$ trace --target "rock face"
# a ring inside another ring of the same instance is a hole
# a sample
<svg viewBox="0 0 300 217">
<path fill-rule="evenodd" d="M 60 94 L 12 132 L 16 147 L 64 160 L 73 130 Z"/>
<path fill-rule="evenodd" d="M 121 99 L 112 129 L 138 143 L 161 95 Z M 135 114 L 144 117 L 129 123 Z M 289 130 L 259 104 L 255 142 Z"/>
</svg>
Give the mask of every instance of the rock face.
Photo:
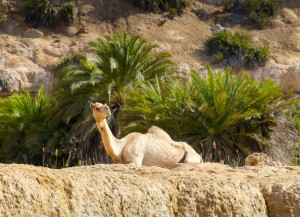
<svg viewBox="0 0 300 217">
<path fill-rule="evenodd" d="M 295 217 L 300 215 L 300 187 L 297 182 L 300 177 L 300 167 L 255 167 L 233 168 L 220 164 L 203 163 L 205 164 L 180 164 L 171 170 L 154 167 L 143 167 L 137 168 L 130 165 L 101 165 L 69 168 L 59 170 L 23 165 L 0 165 L 0 216 L 160 216 L 180 216 L 184 217 L 195 216 L 210 216 L 227 217 L 236 216 L 273 217 L 278 216 Z"/>
<path fill-rule="evenodd" d="M 271 157 L 274 161 L 279 162 L 284 165 L 293 165 L 293 158 L 297 152 L 296 144 L 299 142 L 299 135 L 297 131 L 294 127 L 290 120 L 287 119 L 281 116 L 278 116 L 277 118 L 276 116 L 277 126 L 276 130 L 270 133 L 270 137 L 271 139 L 269 141 L 272 146 L 266 147 L 264 151 L 265 153 Z"/>
<path fill-rule="evenodd" d="M 75 1 L 78 10 L 77 19 L 74 25 L 70 27 L 59 25 L 54 29 L 41 27 L 37 30 L 31 29 L 30 23 L 24 23 L 24 18 L 21 14 L 21 0 L 0 0 L 0 79 L 7 83 L 11 90 L 8 94 L 26 89 L 36 92 L 41 85 L 36 83 L 36 77 L 39 77 L 39 82 L 45 84 L 47 90 L 51 89 L 50 69 L 62 57 L 70 51 L 82 51 L 88 42 L 105 35 L 124 31 L 131 35 L 139 35 L 146 38 L 149 42 L 158 44 L 159 50 L 171 53 L 174 61 L 178 63 L 181 69 L 188 71 L 192 69 L 202 72 L 207 62 L 212 62 L 212 58 L 207 55 L 204 50 L 204 42 L 211 36 L 213 31 L 222 29 L 215 20 L 214 14 L 221 10 L 219 6 L 223 4 L 224 0 L 190 0 L 190 6 L 186 10 L 184 16 L 176 17 L 172 20 L 166 19 L 163 15 L 146 13 L 131 4 L 130 1 L 108 0 L 95 1 L 91 0 Z M 300 31 L 299 22 L 300 13 L 298 0 L 280 0 L 281 12 L 274 22 L 274 28 L 257 31 L 249 31 L 235 25 L 232 29 L 229 24 L 223 27 L 230 31 L 246 31 L 257 40 L 255 41 L 270 48 L 271 57 L 266 66 L 251 70 L 252 77 L 262 81 L 271 77 L 278 83 L 283 83 L 282 90 L 300 92 Z M 4 72 L 11 75 L 14 79 L 4 80 Z M 58 0 L 53 0 L 54 5 L 60 5 L 66 1 Z M 9 53 L 12 45 L 17 53 Z M 21 71 L 18 66 L 24 62 L 24 66 Z M 7 88 L 2 88 L 0 92 L 1 96 Z M 7 42 L 5 38 L 15 38 Z M 11 58 L 12 65 L 8 64 Z M 14 56 L 9 56 L 7 52 Z"/>
</svg>

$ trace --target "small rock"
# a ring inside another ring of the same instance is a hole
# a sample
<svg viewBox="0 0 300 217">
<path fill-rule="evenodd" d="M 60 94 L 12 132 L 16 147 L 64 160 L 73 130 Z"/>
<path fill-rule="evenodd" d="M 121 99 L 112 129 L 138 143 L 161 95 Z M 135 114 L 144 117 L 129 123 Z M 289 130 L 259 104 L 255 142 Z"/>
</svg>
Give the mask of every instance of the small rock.
<svg viewBox="0 0 300 217">
<path fill-rule="evenodd" d="M 164 25 L 167 21 L 166 19 L 162 20 L 159 20 L 158 27 L 159 25 L 159 27 Z"/>
<path fill-rule="evenodd" d="M 210 30 L 212 33 L 216 33 L 224 30 L 224 26 L 223 28 L 220 24 L 216 24 L 215 26 L 210 28 Z"/>
<path fill-rule="evenodd" d="M 50 56 L 56 57 L 60 57 L 64 55 L 68 52 L 69 52 L 70 49 L 68 45 L 61 43 L 54 43 L 50 46 L 49 46 L 44 49 L 43 50 L 44 53 Z"/>
<path fill-rule="evenodd" d="M 40 31 L 35 29 L 28 29 L 23 33 L 23 37 L 28 38 L 40 38 L 44 36 L 43 32 Z"/>
<path fill-rule="evenodd" d="M 272 160 L 272 158 L 268 156 L 269 155 L 262 153 L 260 153 L 256 152 L 258 153 L 253 153 L 248 156 L 245 160 L 245 166 L 282 166 L 282 164 L 280 162 Z"/>
<path fill-rule="evenodd" d="M 86 28 L 82 26 L 83 27 L 80 27 L 76 34 L 86 34 L 90 32 L 86 29 Z"/>
</svg>

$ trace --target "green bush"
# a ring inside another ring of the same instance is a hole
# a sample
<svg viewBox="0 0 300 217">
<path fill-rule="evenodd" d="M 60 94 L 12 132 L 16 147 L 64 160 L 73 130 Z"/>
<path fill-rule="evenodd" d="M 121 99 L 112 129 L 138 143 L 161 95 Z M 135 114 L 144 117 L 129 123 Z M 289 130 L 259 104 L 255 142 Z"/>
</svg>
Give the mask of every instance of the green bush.
<svg viewBox="0 0 300 217">
<path fill-rule="evenodd" d="M 63 20 L 65 25 L 68 26 L 69 26 L 74 22 L 75 18 L 76 7 L 75 6 L 73 3 L 65 3 L 62 7 L 62 9 L 60 10 L 62 17 Z"/>
<path fill-rule="evenodd" d="M 287 111 L 285 111 L 285 115 L 292 120 L 295 126 L 299 133 L 300 133 L 300 103 L 298 103 L 298 104 L 294 106 L 294 107 Z"/>
<path fill-rule="evenodd" d="M 298 132 L 299 137 L 300 135 L 300 103 L 299 103 L 293 107 L 293 108 L 286 111 L 285 112 L 284 114 L 290 119 L 293 121 L 294 125 Z M 300 142 L 299 140 L 297 147 L 297 154 L 295 155 L 294 162 L 295 165 L 300 165 Z"/>
<path fill-rule="evenodd" d="M 209 55 L 213 55 L 216 61 L 225 63 L 230 65 L 234 67 L 241 68 L 245 67 L 248 68 L 264 65 L 269 57 L 269 48 L 261 46 L 259 47 L 254 47 L 251 37 L 245 33 L 232 33 L 225 30 L 214 34 L 211 38 L 207 40 L 205 46 L 207 51 Z"/>
<path fill-rule="evenodd" d="M 134 5 L 139 7 L 147 11 L 153 12 L 155 13 L 168 12 L 175 15 L 182 15 L 184 10 L 188 5 L 188 0 L 131 0 Z"/>
<path fill-rule="evenodd" d="M 13 162 L 20 163 L 29 163 L 37 165 L 42 165 L 42 160 L 43 148 L 48 152 L 55 151 L 52 148 L 57 145 L 60 139 L 63 135 L 59 130 L 51 127 L 48 120 L 50 108 L 50 104 L 44 93 L 44 88 L 41 88 L 33 100 L 28 91 L 21 94 L 16 93 L 6 99 L 0 99 L 0 161 L 7 163 Z"/>
<path fill-rule="evenodd" d="M 242 1 L 238 0 L 225 0 L 224 3 L 223 7 L 225 11 L 229 11 L 233 13 L 241 14 L 244 18 L 244 24 L 251 28 L 255 28 L 262 29 L 271 26 L 271 22 L 274 17 L 276 17 L 279 12 L 279 5 L 277 0 L 246 0 Z"/>
<path fill-rule="evenodd" d="M 29 22 L 36 28 L 40 26 L 54 26 L 56 23 L 57 15 L 57 11 L 53 6 L 48 0 L 24 0 L 23 3 L 23 8 L 27 22 Z"/>
<path fill-rule="evenodd" d="M 190 82 L 185 80 L 172 78 L 166 79 L 158 79 L 154 85 L 150 83 L 141 85 L 139 89 L 131 91 L 125 105 L 123 106 L 120 114 L 122 127 L 124 134 L 135 131 L 144 132 L 152 125 L 156 125 L 167 131 L 173 139 L 184 140 L 194 145 L 195 149 L 203 153 L 206 160 L 210 160 L 210 158 L 213 142 L 216 141 L 217 145 L 221 152 L 226 153 L 225 161 L 230 164 L 243 164 L 243 158 L 247 156 L 251 151 L 262 151 L 268 144 L 269 132 L 276 121 L 274 114 L 291 106 L 294 101 L 285 101 L 285 95 L 280 90 L 280 86 L 274 84 L 273 80 L 268 80 L 260 84 L 256 81 L 252 81 L 247 75 L 232 75 L 230 68 L 223 72 L 214 73 L 208 66 L 208 77 L 204 77 L 195 72 L 192 72 Z"/>
</svg>

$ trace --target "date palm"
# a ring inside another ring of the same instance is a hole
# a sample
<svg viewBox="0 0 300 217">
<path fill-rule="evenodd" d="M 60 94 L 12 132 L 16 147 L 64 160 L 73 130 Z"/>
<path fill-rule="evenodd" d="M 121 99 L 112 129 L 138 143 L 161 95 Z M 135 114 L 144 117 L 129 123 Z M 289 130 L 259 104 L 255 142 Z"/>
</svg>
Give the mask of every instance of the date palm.
<svg viewBox="0 0 300 217">
<path fill-rule="evenodd" d="M 107 36 L 103 39 L 99 39 L 89 44 L 90 57 L 83 54 L 73 54 L 69 57 L 63 60 L 57 67 L 57 77 L 59 78 L 55 95 L 56 101 L 56 112 L 55 119 L 59 120 L 63 120 L 71 126 L 70 133 L 79 138 L 78 151 L 78 157 L 86 162 L 90 161 L 95 162 L 108 161 L 104 154 L 103 146 L 99 146 L 101 140 L 99 137 L 94 124 L 89 107 L 89 102 L 93 101 L 108 102 L 114 114 L 113 119 L 115 120 L 120 109 L 126 100 L 128 90 L 135 88 L 137 84 L 152 80 L 156 76 L 160 76 L 171 73 L 175 68 L 175 64 L 171 61 L 169 53 L 159 52 L 154 52 L 156 45 L 146 43 L 146 40 L 136 36 L 128 36 L 124 33 Z M 114 134 L 119 134 L 117 129 Z M 118 128 L 116 123 L 113 127 Z"/>
<path fill-rule="evenodd" d="M 48 99 L 44 96 L 44 88 L 42 87 L 35 98 L 31 97 L 29 92 L 27 91 L 21 94 L 16 93 L 6 99 L 0 99 L 0 158 L 1 162 L 32 163 L 38 165 L 42 165 L 42 160 L 43 148 L 47 148 L 51 149 L 52 145 L 56 144 L 61 137 L 57 135 L 60 133 L 52 129 L 47 120 L 50 106 Z"/>
</svg>

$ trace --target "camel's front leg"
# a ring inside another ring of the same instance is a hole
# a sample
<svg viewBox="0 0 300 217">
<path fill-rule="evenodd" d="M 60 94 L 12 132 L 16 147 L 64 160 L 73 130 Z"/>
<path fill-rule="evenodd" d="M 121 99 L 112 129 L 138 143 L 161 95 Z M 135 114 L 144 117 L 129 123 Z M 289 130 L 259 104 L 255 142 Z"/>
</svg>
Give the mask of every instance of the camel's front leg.
<svg viewBox="0 0 300 217">
<path fill-rule="evenodd" d="M 133 163 L 138 167 L 142 166 L 144 156 L 138 156 L 134 158 L 132 162 Z"/>
</svg>

